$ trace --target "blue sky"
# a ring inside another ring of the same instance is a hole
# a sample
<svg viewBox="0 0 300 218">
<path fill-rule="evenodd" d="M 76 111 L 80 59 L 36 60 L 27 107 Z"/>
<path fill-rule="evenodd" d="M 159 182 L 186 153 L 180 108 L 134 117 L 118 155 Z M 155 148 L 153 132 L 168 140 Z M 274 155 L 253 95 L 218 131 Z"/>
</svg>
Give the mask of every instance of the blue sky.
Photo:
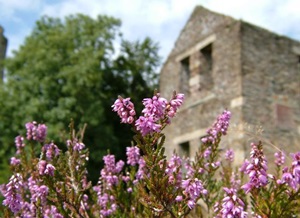
<svg viewBox="0 0 300 218">
<path fill-rule="evenodd" d="M 83 13 L 95 18 L 99 14 L 105 14 L 113 16 L 122 20 L 122 31 L 126 39 L 135 40 L 144 38 L 147 36 L 151 37 L 154 41 L 159 42 L 161 48 L 160 53 L 164 60 L 172 48 L 177 37 L 196 5 L 201 5 L 211 10 L 231 16 L 237 19 L 241 19 L 270 30 L 279 34 L 288 36 L 294 39 L 300 40 L 300 0 L 262 0 L 258 1 L 250 0 L 153 0 L 54 0 L 0 0 L 0 24 L 5 30 L 4 34 L 9 39 L 8 56 L 12 56 L 12 50 L 16 50 L 24 41 L 26 36 L 30 34 L 35 22 L 43 15 L 62 18 L 70 14 Z"/>
</svg>

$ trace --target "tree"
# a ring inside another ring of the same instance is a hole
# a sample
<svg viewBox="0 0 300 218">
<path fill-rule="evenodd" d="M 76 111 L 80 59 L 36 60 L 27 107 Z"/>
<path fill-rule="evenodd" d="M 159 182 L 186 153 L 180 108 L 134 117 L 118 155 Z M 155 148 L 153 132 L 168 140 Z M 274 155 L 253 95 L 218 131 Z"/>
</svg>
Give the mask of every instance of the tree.
<svg viewBox="0 0 300 218">
<path fill-rule="evenodd" d="M 119 28 L 121 24 L 120 20 L 106 16 L 99 16 L 95 19 L 81 14 L 66 17 L 63 21 L 57 18 L 43 17 L 37 22 L 30 36 L 26 38 L 25 42 L 5 64 L 7 71 L 7 81 L 1 88 L 0 93 L 2 101 L 0 111 L 1 122 L 0 127 L 1 135 L 0 142 L 2 146 L 2 155 L 10 155 L 12 145 L 14 137 L 21 133 L 24 124 L 30 121 L 45 122 L 53 131 L 48 133 L 52 138 L 60 134 L 60 138 L 55 137 L 55 142 L 59 144 L 65 141 L 66 131 L 71 118 L 79 129 L 86 123 L 85 142 L 91 151 L 89 169 L 94 181 L 98 177 L 103 155 L 107 153 L 108 149 L 119 158 L 123 158 L 125 154 L 125 147 L 130 145 L 131 131 L 126 127 L 118 124 L 119 120 L 114 116 L 111 110 L 111 106 L 118 95 L 125 96 L 132 96 L 135 102 L 140 102 L 142 97 L 151 96 L 157 83 L 157 77 L 156 70 L 160 63 L 158 55 L 158 45 L 148 38 L 141 41 L 131 42 L 122 38 Z M 114 44 L 120 41 L 120 51 L 115 51 Z M 140 110 L 141 106 L 136 109 Z"/>
</svg>

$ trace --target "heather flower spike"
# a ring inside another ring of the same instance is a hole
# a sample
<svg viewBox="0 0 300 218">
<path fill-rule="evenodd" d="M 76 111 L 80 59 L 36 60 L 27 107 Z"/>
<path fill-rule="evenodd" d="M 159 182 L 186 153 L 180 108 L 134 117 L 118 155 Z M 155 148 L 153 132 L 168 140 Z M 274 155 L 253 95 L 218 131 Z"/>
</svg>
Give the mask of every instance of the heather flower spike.
<svg viewBox="0 0 300 218">
<path fill-rule="evenodd" d="M 154 96 L 151 98 L 145 98 L 143 101 L 143 105 L 146 107 L 142 111 L 143 115 L 138 118 L 135 123 L 136 129 L 141 132 L 142 136 L 146 136 L 146 135 L 161 131 L 164 125 L 170 124 L 170 118 L 173 118 L 176 114 L 178 108 L 183 104 L 184 94 L 178 94 L 174 93 L 172 98 L 169 103 L 165 98 L 160 97 L 160 93 L 155 92 Z"/>
<path fill-rule="evenodd" d="M 47 126 L 44 124 L 36 124 L 38 123 L 34 121 L 32 122 L 27 122 L 25 126 L 27 130 L 27 139 L 30 140 L 34 140 L 39 142 L 43 142 L 45 140 L 47 133 Z"/>
<path fill-rule="evenodd" d="M 112 106 L 113 110 L 113 111 L 117 112 L 117 113 L 121 119 L 121 123 L 126 123 L 130 124 L 134 122 L 134 117 L 136 114 L 134 107 L 134 105 L 130 100 L 130 98 L 125 98 L 125 99 L 120 96 L 119 96 Z"/>
<path fill-rule="evenodd" d="M 227 134 L 227 130 L 229 126 L 229 121 L 231 117 L 231 112 L 227 110 L 223 110 L 225 111 L 220 115 L 219 116 L 211 128 L 210 127 L 207 131 L 208 136 L 204 137 L 201 139 L 203 143 L 208 143 L 206 142 L 214 143 L 220 135 L 225 135 Z"/>
<path fill-rule="evenodd" d="M 260 141 L 258 144 L 252 143 L 251 142 L 252 149 L 250 154 L 251 160 L 246 167 L 245 172 L 249 177 L 250 181 L 242 186 L 241 188 L 247 193 L 251 191 L 252 189 L 266 186 L 268 183 L 267 166 L 267 162 L 262 149 L 262 145 Z"/>
<path fill-rule="evenodd" d="M 230 217 L 235 218 L 233 217 L 241 218 L 245 218 L 247 217 L 247 213 L 244 209 L 245 205 L 243 201 L 237 196 L 237 191 L 236 189 L 228 188 L 224 187 L 223 189 L 225 193 L 222 201 L 221 208 L 218 208 L 219 204 L 215 205 L 215 212 L 218 212 L 217 218 L 226 218 Z"/>
</svg>

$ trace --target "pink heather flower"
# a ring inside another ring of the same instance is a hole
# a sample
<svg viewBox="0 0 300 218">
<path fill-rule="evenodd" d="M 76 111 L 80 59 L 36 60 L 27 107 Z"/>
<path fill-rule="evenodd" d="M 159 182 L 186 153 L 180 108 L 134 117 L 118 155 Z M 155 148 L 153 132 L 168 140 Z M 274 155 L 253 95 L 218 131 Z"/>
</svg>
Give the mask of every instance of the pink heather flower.
<svg viewBox="0 0 300 218">
<path fill-rule="evenodd" d="M 182 180 L 181 186 L 184 190 L 183 192 L 188 198 L 188 205 L 191 210 L 195 205 L 196 202 L 201 194 L 205 195 L 207 194 L 207 190 L 203 187 L 202 181 L 196 178 L 194 179 L 190 179 Z"/>
<path fill-rule="evenodd" d="M 67 140 L 66 145 L 67 143 L 67 147 L 73 147 L 71 148 L 75 151 L 80 151 L 84 149 L 85 147 L 84 143 L 80 142 L 77 138 L 74 138 L 72 142 L 72 140 Z"/>
<path fill-rule="evenodd" d="M 173 117 L 174 117 L 178 109 L 183 103 L 184 98 L 184 94 L 180 93 L 177 94 L 170 100 L 169 105 L 167 112 L 168 116 L 172 118 Z"/>
<path fill-rule="evenodd" d="M 234 160 L 234 151 L 232 149 L 228 149 L 225 154 L 225 159 L 231 162 L 235 161 Z"/>
<path fill-rule="evenodd" d="M 184 164 L 186 171 L 186 177 L 190 178 L 194 176 L 195 170 L 193 167 L 192 163 L 189 158 L 186 158 Z M 201 173 L 203 172 L 198 172 Z"/>
<path fill-rule="evenodd" d="M 167 166 L 165 172 L 168 176 L 169 177 L 168 182 L 171 184 L 180 185 L 182 180 L 182 169 L 181 171 L 182 165 L 182 160 L 178 155 L 174 154 L 173 154 L 170 160 L 167 164 Z"/>
<path fill-rule="evenodd" d="M 45 160 L 41 160 L 38 164 L 39 174 L 42 175 L 47 175 L 54 176 L 55 167 L 51 164 L 48 164 Z"/>
<path fill-rule="evenodd" d="M 292 169 L 291 171 L 295 180 L 298 185 L 300 185 L 300 152 L 298 152 L 294 154 L 292 152 L 291 156 L 293 161 L 292 164 Z"/>
<path fill-rule="evenodd" d="M 209 157 L 211 153 L 211 147 L 208 147 L 204 152 L 203 154 L 204 158 L 209 158 Z"/>
<path fill-rule="evenodd" d="M 140 116 L 138 120 L 136 120 L 135 125 L 137 130 L 141 132 L 142 136 L 156 132 L 160 132 L 161 130 L 162 124 L 161 126 L 161 121 L 166 118 L 167 120 L 163 122 L 171 123 L 170 122 L 170 118 L 175 116 L 177 110 L 182 104 L 184 96 L 183 94 L 178 94 L 173 97 L 169 103 L 168 103 L 166 99 L 160 97 L 160 93 L 155 94 L 152 98 L 145 98 L 143 101 L 145 108 L 142 110 L 143 116 Z"/>
<path fill-rule="evenodd" d="M 156 123 L 157 120 L 152 116 L 148 117 L 140 116 L 139 119 L 136 120 L 135 125 L 137 130 L 141 132 L 142 136 L 156 132 L 160 132 L 161 130 L 161 125 Z"/>
<path fill-rule="evenodd" d="M 49 192 L 49 188 L 47 186 L 43 185 L 40 186 L 36 184 L 36 182 L 31 176 L 28 180 L 28 187 L 31 194 L 31 203 L 34 203 L 39 201 L 41 204 L 45 206 L 47 202 L 47 197 Z"/>
<path fill-rule="evenodd" d="M 278 166 L 282 166 L 285 162 L 285 156 L 284 152 L 280 151 L 278 152 L 277 152 L 274 154 L 275 158 L 275 164 Z"/>
<path fill-rule="evenodd" d="M 221 210 L 217 209 L 215 209 L 215 212 L 218 211 L 220 212 L 219 213 L 217 217 L 227 218 L 230 217 L 236 217 L 243 218 L 247 217 L 247 212 L 244 211 L 244 202 L 238 197 L 237 196 L 237 191 L 234 189 L 230 188 L 230 189 L 225 187 L 225 188 L 222 189 L 226 192 L 222 201 Z"/>
<path fill-rule="evenodd" d="M 15 145 L 17 149 L 17 154 L 19 154 L 21 150 L 21 149 L 25 147 L 24 140 L 25 139 L 21 136 L 17 136 L 15 139 Z"/>
<path fill-rule="evenodd" d="M 137 172 L 135 176 L 137 178 L 132 182 L 135 184 L 140 180 L 145 178 L 147 176 L 146 169 L 146 163 L 144 159 L 142 158 L 144 157 L 140 157 L 138 164 L 139 167 Z"/>
<path fill-rule="evenodd" d="M 250 154 L 251 160 L 244 171 L 245 173 L 249 175 L 249 177 L 250 181 L 241 187 L 246 193 L 250 192 L 253 188 L 257 188 L 262 187 L 267 185 L 268 181 L 268 176 L 266 172 L 267 170 L 267 162 L 265 157 L 263 153 L 261 141 L 259 144 L 251 143 L 252 149 Z"/>
<path fill-rule="evenodd" d="M 60 154 L 60 150 L 58 149 L 57 145 L 56 145 L 52 142 L 49 144 L 45 144 L 42 148 L 42 152 L 45 153 L 47 160 L 50 161 L 55 157 L 56 157 Z"/>
<path fill-rule="evenodd" d="M 297 186 L 297 182 L 291 172 L 289 172 L 288 167 L 285 167 L 283 170 L 283 172 L 281 180 L 278 180 L 277 183 L 280 184 L 285 184 L 289 185 L 292 189 L 296 190 L 298 189 Z"/>
<path fill-rule="evenodd" d="M 104 162 L 105 166 L 104 167 L 106 171 L 114 173 L 119 173 L 122 169 L 124 165 L 124 162 L 120 160 L 116 165 L 115 160 L 115 156 L 113 155 L 107 155 L 103 157 Z"/>
<path fill-rule="evenodd" d="M 241 180 L 237 178 L 239 178 L 239 176 L 234 172 L 232 172 L 232 174 L 230 178 L 230 183 L 232 188 L 237 189 L 239 188 L 241 184 Z"/>
<path fill-rule="evenodd" d="M 176 196 L 175 201 L 180 202 L 184 199 L 183 198 L 181 195 L 177 195 L 179 196 Z"/>
<path fill-rule="evenodd" d="M 103 180 L 104 181 L 107 188 L 111 188 L 114 185 L 118 184 L 119 180 L 118 174 L 121 172 L 123 167 L 125 163 L 121 160 L 116 163 L 115 162 L 115 156 L 113 155 L 107 155 L 103 157 L 103 158 L 105 166 L 104 167 L 101 171 L 100 173 Z"/>
<path fill-rule="evenodd" d="M 244 173 L 246 173 L 246 170 L 247 166 L 251 163 L 247 160 L 249 159 L 245 159 L 242 165 L 239 170 Z"/>
<path fill-rule="evenodd" d="M 37 126 L 37 122 L 33 121 L 34 122 L 29 122 L 25 124 L 25 126 L 27 130 L 27 139 L 30 140 L 34 140 L 39 142 L 43 142 L 45 140 L 47 132 L 47 126 L 44 124 L 38 124 Z"/>
<path fill-rule="evenodd" d="M 221 164 L 221 162 L 219 161 L 215 161 L 217 162 L 214 162 L 210 165 L 214 168 L 218 168 Z"/>
<path fill-rule="evenodd" d="M 228 127 L 229 127 L 229 121 L 231 117 L 231 112 L 226 110 L 224 110 L 224 112 L 220 115 L 219 115 L 217 119 L 211 128 L 207 130 L 208 136 L 201 139 L 203 143 L 208 143 L 206 142 L 214 143 L 219 136 L 220 134 L 225 135 L 226 135 Z"/>
<path fill-rule="evenodd" d="M 82 142 L 79 142 L 75 143 L 75 144 L 73 148 L 75 151 L 80 151 L 84 149 L 85 147 L 85 146 Z"/>
<path fill-rule="evenodd" d="M 188 200 L 188 203 L 187 204 L 190 209 L 193 209 L 194 208 L 196 204 L 195 200 Z"/>
<path fill-rule="evenodd" d="M 51 205 L 49 209 L 48 207 L 45 211 L 44 218 L 63 218 L 63 217 L 59 212 L 57 208 L 55 206 Z"/>
<path fill-rule="evenodd" d="M 23 200 L 21 195 L 23 187 L 23 183 L 22 180 L 23 180 L 22 176 L 18 173 L 16 174 L 11 176 L 11 177 L 8 184 L 6 184 L 2 191 L 2 193 L 5 199 L 3 201 L 3 205 L 4 205 L 10 208 L 11 211 L 15 214 L 19 212 L 22 208 Z"/>
<path fill-rule="evenodd" d="M 283 170 L 283 172 L 281 180 L 278 180 L 277 183 L 282 184 L 287 184 L 293 189 L 297 192 L 300 186 L 300 152 L 296 152 L 298 153 L 293 153 L 291 154 L 292 160 L 292 165 L 290 168 L 286 167 Z"/>
<path fill-rule="evenodd" d="M 134 117 L 136 114 L 134 107 L 134 105 L 130 100 L 130 98 L 127 98 L 123 99 L 123 98 L 119 96 L 119 98 L 115 101 L 113 105 L 112 104 L 113 111 L 117 112 L 117 113 L 121 119 L 121 123 L 126 123 L 130 124 L 133 123 L 134 119 Z"/>
<path fill-rule="evenodd" d="M 10 165 L 15 166 L 20 164 L 21 163 L 20 159 L 18 159 L 14 157 L 13 156 L 10 160 Z"/>
<path fill-rule="evenodd" d="M 106 190 L 102 190 L 101 186 L 94 186 L 93 188 L 94 190 L 97 194 L 97 202 L 100 207 L 100 217 L 106 217 L 111 215 L 116 211 L 117 207 L 116 203 L 115 205 L 115 200 L 114 196 L 111 195 L 105 192 L 102 192 Z"/>
<path fill-rule="evenodd" d="M 142 111 L 145 117 L 155 117 L 156 120 L 158 120 L 164 117 L 164 112 L 167 104 L 167 100 L 161 97 L 160 98 L 160 93 L 158 93 L 151 98 L 146 98 L 143 100 L 143 104 L 145 107 Z"/>
<path fill-rule="evenodd" d="M 130 166 L 134 166 L 138 164 L 140 157 L 140 152 L 138 147 L 137 146 L 133 146 L 131 147 L 127 147 L 126 150 L 127 160 L 127 164 L 132 165 Z"/>
</svg>

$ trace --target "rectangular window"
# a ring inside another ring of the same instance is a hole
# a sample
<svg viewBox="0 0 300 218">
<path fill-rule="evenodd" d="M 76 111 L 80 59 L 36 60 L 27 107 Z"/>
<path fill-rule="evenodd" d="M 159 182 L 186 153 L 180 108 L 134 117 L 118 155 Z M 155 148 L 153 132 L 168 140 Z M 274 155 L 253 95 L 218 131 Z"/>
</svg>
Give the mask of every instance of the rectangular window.
<svg viewBox="0 0 300 218">
<path fill-rule="evenodd" d="M 213 83 L 212 70 L 213 66 L 212 49 L 212 44 L 213 43 L 209 44 L 200 50 L 200 89 L 203 90 L 211 90 L 213 87 Z"/>
<path fill-rule="evenodd" d="M 178 152 L 181 157 L 190 157 L 190 143 L 188 142 L 183 142 L 185 143 L 180 143 L 179 146 L 179 152 Z"/>
<path fill-rule="evenodd" d="M 181 83 L 180 91 L 185 94 L 188 94 L 189 92 L 189 86 L 190 70 L 190 59 L 191 58 L 187 57 L 180 61 L 181 65 L 181 78 L 180 85 Z"/>
<path fill-rule="evenodd" d="M 212 43 L 211 43 L 200 50 L 201 54 L 202 54 L 202 58 L 201 63 L 202 69 L 204 72 L 202 73 L 209 72 L 212 70 Z"/>
</svg>

